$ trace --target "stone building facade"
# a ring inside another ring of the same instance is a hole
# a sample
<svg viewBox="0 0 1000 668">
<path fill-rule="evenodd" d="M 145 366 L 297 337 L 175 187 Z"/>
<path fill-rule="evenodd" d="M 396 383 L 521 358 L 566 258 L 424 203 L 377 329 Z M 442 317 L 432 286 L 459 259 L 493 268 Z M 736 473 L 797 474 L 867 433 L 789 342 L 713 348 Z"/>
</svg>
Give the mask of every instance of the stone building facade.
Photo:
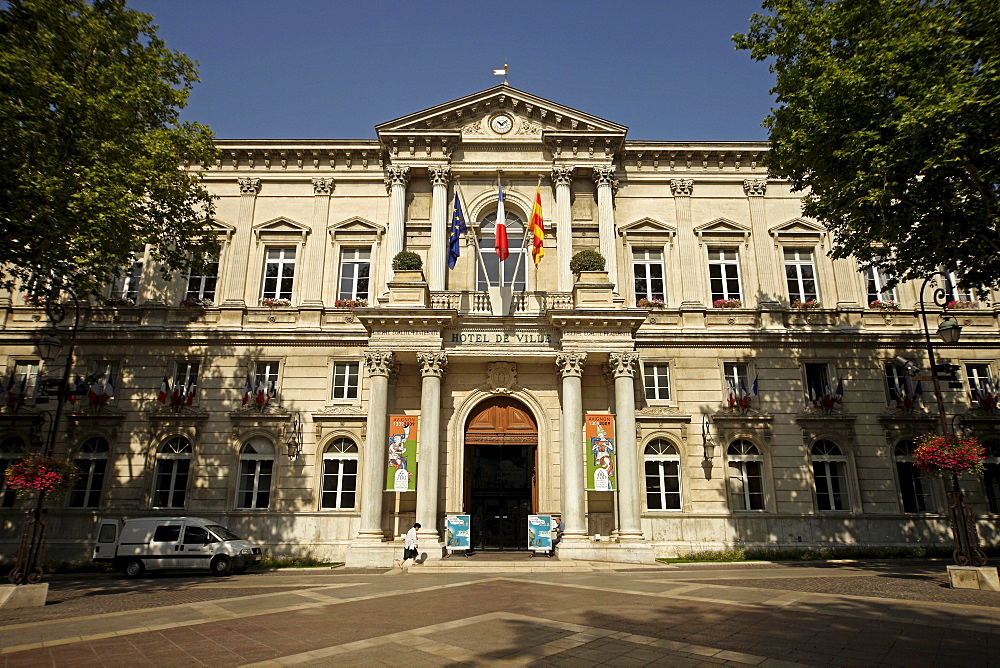
<svg viewBox="0 0 1000 668">
<path fill-rule="evenodd" d="M 189 515 L 213 518 L 279 554 L 303 554 L 358 564 L 390 564 L 410 523 L 422 522 L 422 548 L 435 558 L 446 513 L 470 513 L 478 549 L 524 550 L 527 514 L 561 512 L 567 528 L 562 557 L 632 561 L 735 546 L 897 545 L 948 542 L 944 487 L 909 465 L 912 441 L 938 424 L 919 315 L 919 284 L 884 290 L 885 275 L 828 255 L 832 238 L 822 226 L 800 215 L 800 197 L 762 166 L 766 143 L 630 141 L 623 126 L 502 85 L 376 126 L 377 140 L 220 141 L 216 165 L 193 165 L 219 199 L 215 226 L 223 247 L 217 266 L 165 283 L 138 252 L 134 269 L 109 290 L 110 303 L 84 308 L 76 346 L 75 372 L 112 379 L 113 399 L 98 409 L 83 399 L 62 414 L 56 444 L 85 470 L 75 489 L 50 512 L 49 555 L 65 559 L 87 556 L 98 516 Z M 936 345 L 941 361 L 958 366 L 954 382 L 943 381 L 944 406 L 966 429 L 987 439 L 991 457 L 987 478 L 965 480 L 985 538 L 993 541 L 1000 466 L 1000 419 L 985 397 L 1000 361 L 997 310 L 957 287 L 946 312 L 931 303 L 931 326 L 947 315 L 964 327 L 960 343 Z M 17 390 L 24 379 L 28 401 L 0 413 L 0 458 L 14 462 L 45 434 L 55 406 L 34 401 L 40 378 L 59 376 L 66 356 L 41 362 L 34 344 L 46 327 L 45 311 L 14 293 L 0 297 L 0 359 Z M 586 491 L 584 418 L 597 413 L 615 415 L 618 491 Z M 390 415 L 419 415 L 416 492 L 387 492 L 386 439 Z M 503 188 L 511 257 L 503 264 L 512 290 L 510 313 L 496 313 L 487 287 L 499 270 L 493 243 L 500 184 Z M 536 267 L 521 245 L 539 186 L 545 221 L 545 256 Z M 12 554 L 25 502 L 0 489 L 3 554 Z M 456 192 L 468 224 L 454 270 L 447 267 L 449 232 Z M 601 251 L 607 271 L 572 274 L 569 259 L 585 248 Z M 422 272 L 392 272 L 390 262 L 404 248 L 423 258 Z M 896 358 L 925 369 L 914 377 Z"/>
</svg>

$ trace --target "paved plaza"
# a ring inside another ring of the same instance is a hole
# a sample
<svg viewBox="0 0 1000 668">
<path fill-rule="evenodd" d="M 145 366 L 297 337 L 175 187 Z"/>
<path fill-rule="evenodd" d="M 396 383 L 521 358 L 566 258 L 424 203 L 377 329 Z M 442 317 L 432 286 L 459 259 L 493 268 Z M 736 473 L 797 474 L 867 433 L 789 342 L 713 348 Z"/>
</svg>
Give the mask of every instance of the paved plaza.
<svg viewBox="0 0 1000 668">
<path fill-rule="evenodd" d="M 289 570 L 220 578 L 163 573 L 131 581 L 109 575 L 50 578 L 49 604 L 42 608 L 0 611 L 0 660 L 3 666 L 160 666 L 392 665 L 407 666 L 472 665 L 748 665 L 953 666 L 1000 665 L 1000 593 L 949 589 L 942 563 L 889 563 L 686 565 L 633 568 L 605 564 L 575 565 L 549 560 L 500 572 L 478 572 L 461 567 L 380 571 L 332 569 Z"/>
</svg>

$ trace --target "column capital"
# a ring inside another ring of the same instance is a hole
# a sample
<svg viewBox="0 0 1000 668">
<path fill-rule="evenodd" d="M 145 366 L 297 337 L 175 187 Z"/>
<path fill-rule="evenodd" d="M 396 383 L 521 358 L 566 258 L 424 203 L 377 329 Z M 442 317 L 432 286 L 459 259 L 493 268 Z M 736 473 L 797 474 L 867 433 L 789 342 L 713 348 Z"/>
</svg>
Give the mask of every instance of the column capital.
<svg viewBox="0 0 1000 668">
<path fill-rule="evenodd" d="M 575 167 L 571 166 L 560 165 L 552 167 L 551 174 L 552 183 L 556 186 L 569 186 L 572 184 Z"/>
<path fill-rule="evenodd" d="M 440 378 L 443 375 L 448 363 L 447 353 L 443 351 L 433 351 L 429 352 L 417 352 L 417 359 L 420 366 L 420 372 L 423 377 L 431 376 Z"/>
<path fill-rule="evenodd" d="M 428 177 L 433 187 L 438 185 L 447 186 L 451 175 L 451 168 L 448 166 L 428 166 Z"/>
<path fill-rule="evenodd" d="M 618 182 L 615 178 L 616 165 L 606 165 L 604 166 L 597 166 L 593 167 L 593 178 L 597 186 L 608 186 L 613 188 L 617 188 Z"/>
<path fill-rule="evenodd" d="M 556 365 L 563 377 L 581 377 L 584 369 L 584 365 L 587 355 L 586 353 L 559 353 L 556 359 Z"/>
<path fill-rule="evenodd" d="M 261 188 L 261 179 L 252 177 L 240 177 L 238 181 L 241 194 L 246 195 L 257 195 Z"/>
<path fill-rule="evenodd" d="M 745 179 L 743 185 L 745 194 L 749 197 L 763 197 L 765 194 L 767 183 L 766 179 Z"/>
<path fill-rule="evenodd" d="M 315 195 L 329 195 L 332 193 L 334 186 L 334 179 L 330 177 L 317 177 L 312 179 L 312 183 Z"/>
<path fill-rule="evenodd" d="M 637 353 L 631 352 L 627 353 L 613 353 L 609 355 L 609 360 L 608 367 L 615 378 L 626 376 L 631 378 L 634 374 L 635 368 L 639 357 Z"/>
<path fill-rule="evenodd" d="M 671 190 L 674 196 L 691 196 L 693 187 L 693 179 L 675 179 L 670 181 Z"/>
<path fill-rule="evenodd" d="M 394 360 L 394 354 L 390 351 L 373 350 L 364 352 L 364 361 L 367 369 L 370 376 L 383 376 L 388 377 L 392 371 Z"/>
<path fill-rule="evenodd" d="M 410 166 L 390 165 L 386 167 L 386 173 L 384 180 L 387 190 L 396 185 L 401 185 L 405 187 L 408 183 L 410 178 Z"/>
</svg>

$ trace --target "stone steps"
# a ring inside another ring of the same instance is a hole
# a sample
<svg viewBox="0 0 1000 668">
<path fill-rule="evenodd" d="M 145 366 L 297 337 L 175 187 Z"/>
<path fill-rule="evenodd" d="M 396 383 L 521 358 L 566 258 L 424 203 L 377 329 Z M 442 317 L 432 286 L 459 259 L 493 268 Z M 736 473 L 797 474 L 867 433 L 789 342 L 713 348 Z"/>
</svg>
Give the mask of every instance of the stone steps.
<svg viewBox="0 0 1000 668">
<path fill-rule="evenodd" d="M 409 573 L 490 573 L 565 572 L 604 572 L 627 569 L 643 568 L 637 564 L 574 560 L 551 559 L 543 557 L 528 559 L 523 558 L 510 560 L 494 559 L 477 560 L 473 558 L 452 557 L 448 559 L 435 560 L 409 567 Z M 662 566 L 647 566 L 651 570 L 660 570 Z"/>
</svg>

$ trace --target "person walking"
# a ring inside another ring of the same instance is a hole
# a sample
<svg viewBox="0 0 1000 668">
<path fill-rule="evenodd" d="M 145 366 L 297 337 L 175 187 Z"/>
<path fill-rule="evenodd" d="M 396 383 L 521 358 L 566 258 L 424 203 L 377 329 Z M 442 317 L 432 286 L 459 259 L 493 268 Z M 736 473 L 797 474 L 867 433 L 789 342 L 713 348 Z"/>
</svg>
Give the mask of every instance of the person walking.
<svg viewBox="0 0 1000 668">
<path fill-rule="evenodd" d="M 417 530 L 421 529 L 421 524 L 415 523 L 407 532 L 404 539 L 403 559 L 398 564 L 401 569 L 405 567 L 406 562 L 413 558 L 414 562 L 419 554 L 418 547 Z"/>
</svg>

